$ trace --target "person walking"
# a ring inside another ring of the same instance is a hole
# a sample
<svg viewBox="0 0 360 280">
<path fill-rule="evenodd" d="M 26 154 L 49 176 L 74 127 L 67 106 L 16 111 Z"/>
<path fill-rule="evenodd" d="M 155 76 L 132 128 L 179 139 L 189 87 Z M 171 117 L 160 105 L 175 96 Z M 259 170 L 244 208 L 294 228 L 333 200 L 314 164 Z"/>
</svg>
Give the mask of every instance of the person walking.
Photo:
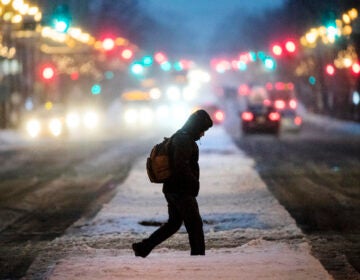
<svg viewBox="0 0 360 280">
<path fill-rule="evenodd" d="M 212 128 L 213 123 L 208 113 L 204 110 L 198 110 L 191 114 L 183 126 L 172 136 L 172 140 L 170 148 L 170 158 L 172 170 L 172 174 L 163 185 L 163 192 L 168 205 L 168 221 L 159 228 L 148 237 L 140 242 L 131 244 L 135 255 L 144 258 L 149 255 L 152 249 L 176 233 L 180 228 L 183 222 L 188 234 L 191 251 L 190 255 L 205 255 L 205 244 L 203 228 L 203 224 L 196 198 L 198 195 L 200 187 L 199 178 L 200 173 L 198 161 L 199 157 L 199 150 L 196 141 L 200 139 L 211 126 Z"/>
</svg>

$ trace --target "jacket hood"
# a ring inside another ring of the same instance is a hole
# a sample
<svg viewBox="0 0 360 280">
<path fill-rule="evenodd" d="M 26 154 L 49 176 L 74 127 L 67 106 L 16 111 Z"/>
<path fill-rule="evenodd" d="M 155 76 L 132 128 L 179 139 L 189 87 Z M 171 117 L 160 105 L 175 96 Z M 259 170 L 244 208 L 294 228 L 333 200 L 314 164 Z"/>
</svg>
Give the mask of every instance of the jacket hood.
<svg viewBox="0 0 360 280">
<path fill-rule="evenodd" d="M 191 114 L 181 129 L 184 130 L 193 136 L 196 141 L 200 138 L 200 133 L 205 131 L 212 127 L 213 123 L 211 118 L 208 113 L 204 110 L 200 109 L 202 110 L 198 110 Z"/>
</svg>

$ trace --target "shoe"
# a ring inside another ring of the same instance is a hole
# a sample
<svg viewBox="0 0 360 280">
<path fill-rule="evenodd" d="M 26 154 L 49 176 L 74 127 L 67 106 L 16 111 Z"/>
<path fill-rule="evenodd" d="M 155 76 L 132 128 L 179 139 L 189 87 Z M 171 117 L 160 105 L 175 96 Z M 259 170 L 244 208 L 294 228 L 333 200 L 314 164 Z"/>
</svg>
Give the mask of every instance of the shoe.
<svg viewBox="0 0 360 280">
<path fill-rule="evenodd" d="M 144 258 L 150 254 L 151 250 L 152 249 L 147 248 L 144 244 L 145 243 L 140 242 L 138 243 L 134 243 L 132 244 L 132 248 L 134 252 L 135 256 L 143 257 Z"/>
</svg>

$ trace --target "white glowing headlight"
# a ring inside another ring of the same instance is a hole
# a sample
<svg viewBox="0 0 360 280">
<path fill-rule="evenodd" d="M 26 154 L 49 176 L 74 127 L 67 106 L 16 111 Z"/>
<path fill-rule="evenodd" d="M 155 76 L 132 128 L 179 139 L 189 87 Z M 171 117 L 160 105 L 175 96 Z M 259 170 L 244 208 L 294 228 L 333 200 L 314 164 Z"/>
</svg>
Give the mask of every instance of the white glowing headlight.
<svg viewBox="0 0 360 280">
<path fill-rule="evenodd" d="M 136 123 L 139 117 L 138 112 L 134 109 L 129 109 L 124 112 L 124 118 L 125 122 L 129 124 L 132 124 Z"/>
<path fill-rule="evenodd" d="M 175 101 L 180 100 L 181 96 L 181 91 L 178 87 L 174 86 L 169 87 L 166 91 L 166 94 L 169 99 L 173 101 Z"/>
<path fill-rule="evenodd" d="M 41 129 L 41 125 L 39 121 L 35 119 L 32 119 L 28 121 L 26 125 L 26 130 L 29 135 L 33 138 L 37 137 L 40 133 Z"/>
<path fill-rule="evenodd" d="M 159 88 L 152 88 L 149 92 L 151 98 L 154 99 L 159 99 L 161 96 L 161 92 Z"/>
<path fill-rule="evenodd" d="M 63 127 L 62 129 L 62 124 L 60 120 L 55 118 L 53 120 L 52 118 L 49 124 L 49 129 L 52 135 L 56 137 L 60 135 L 61 135 L 62 131 Z"/>
<path fill-rule="evenodd" d="M 72 112 L 74 113 L 71 113 L 67 114 L 66 119 L 66 123 L 68 127 L 74 129 L 74 128 L 78 128 L 80 125 L 80 117 L 78 113 Z"/>
<path fill-rule="evenodd" d="M 152 123 L 154 117 L 153 112 L 152 110 L 148 108 L 143 108 L 145 109 L 141 109 L 139 113 L 140 121 L 141 123 L 146 125 Z"/>
<path fill-rule="evenodd" d="M 91 112 L 86 112 L 83 117 L 83 121 L 86 128 L 92 129 L 96 128 L 99 124 L 100 119 L 98 114 L 96 112 L 90 111 Z"/>
</svg>

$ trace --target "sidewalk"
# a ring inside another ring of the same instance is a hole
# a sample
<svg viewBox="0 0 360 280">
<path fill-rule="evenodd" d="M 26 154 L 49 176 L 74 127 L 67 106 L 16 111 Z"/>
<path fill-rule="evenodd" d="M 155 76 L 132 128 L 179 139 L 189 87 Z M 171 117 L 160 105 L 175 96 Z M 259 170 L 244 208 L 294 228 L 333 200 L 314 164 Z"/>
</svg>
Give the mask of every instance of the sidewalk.
<svg viewBox="0 0 360 280">
<path fill-rule="evenodd" d="M 130 249 L 132 242 L 150 234 L 157 226 L 143 226 L 147 223 L 151 225 L 165 221 L 167 216 L 166 204 L 161 193 L 161 186 L 149 183 L 145 171 L 145 156 L 139 160 L 124 183 L 118 187 L 118 194 L 91 220 L 80 220 L 72 226 L 64 236 L 53 241 L 53 247 L 75 244 L 62 259 L 49 266 L 47 278 L 52 280 L 69 279 L 230 279 L 308 279 L 332 279 L 317 259 L 311 255 L 309 245 L 294 221 L 286 211 L 269 192 L 254 168 L 254 162 L 234 146 L 222 128 L 216 127 L 209 131 L 200 144 L 201 188 L 199 199 L 199 207 L 203 218 L 207 252 L 206 256 L 190 257 L 187 236 L 183 228 L 176 234 L 157 248 L 146 258 L 136 258 Z M 123 242 L 124 246 L 118 250 L 115 245 Z M 81 240 L 86 240 L 85 245 L 77 246 Z M 106 239 L 107 246 L 101 246 Z"/>
</svg>

